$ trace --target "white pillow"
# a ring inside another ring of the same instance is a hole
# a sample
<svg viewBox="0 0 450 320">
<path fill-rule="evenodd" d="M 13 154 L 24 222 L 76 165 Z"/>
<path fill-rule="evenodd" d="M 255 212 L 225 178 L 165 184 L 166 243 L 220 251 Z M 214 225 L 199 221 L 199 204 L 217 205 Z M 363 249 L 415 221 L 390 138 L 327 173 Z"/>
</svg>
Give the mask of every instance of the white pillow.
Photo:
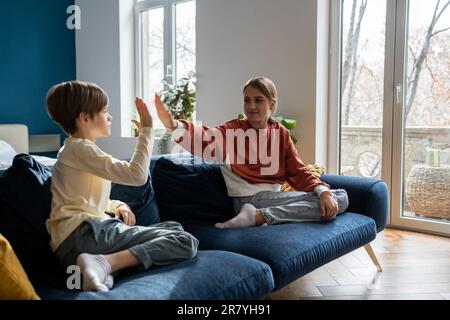
<svg viewBox="0 0 450 320">
<path fill-rule="evenodd" d="M 11 145 L 6 142 L 2 140 L 0 140 L 0 162 L 8 163 L 12 163 L 14 157 L 17 153 Z"/>
</svg>

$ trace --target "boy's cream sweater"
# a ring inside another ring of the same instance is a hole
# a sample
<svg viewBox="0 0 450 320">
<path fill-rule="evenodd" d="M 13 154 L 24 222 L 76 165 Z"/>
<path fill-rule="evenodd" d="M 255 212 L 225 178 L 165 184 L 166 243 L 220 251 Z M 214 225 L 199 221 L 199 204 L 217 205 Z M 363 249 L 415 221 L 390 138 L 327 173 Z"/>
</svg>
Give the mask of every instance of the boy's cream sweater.
<svg viewBox="0 0 450 320">
<path fill-rule="evenodd" d="M 122 161 L 116 159 L 102 151 L 97 145 L 90 140 L 70 137 L 65 140 L 64 145 L 60 150 L 52 174 L 52 182 L 51 186 L 52 196 L 52 202 L 50 218 L 46 222 L 47 229 L 51 237 L 50 246 L 54 252 L 66 238 L 84 221 L 89 218 L 100 219 L 106 219 L 111 218 L 105 212 L 115 213 L 117 206 L 123 202 L 109 199 L 111 187 L 111 182 L 133 186 L 137 186 L 145 184 L 147 180 L 151 153 L 153 146 L 153 131 L 149 126 L 141 129 L 137 144 L 134 153 L 130 162 Z"/>
</svg>

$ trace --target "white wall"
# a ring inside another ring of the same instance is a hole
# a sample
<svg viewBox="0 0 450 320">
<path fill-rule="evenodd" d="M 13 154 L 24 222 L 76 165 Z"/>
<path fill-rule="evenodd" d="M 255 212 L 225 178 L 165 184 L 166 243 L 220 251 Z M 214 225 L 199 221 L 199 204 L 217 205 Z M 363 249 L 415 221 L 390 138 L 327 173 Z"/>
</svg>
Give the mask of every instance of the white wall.
<svg viewBox="0 0 450 320">
<path fill-rule="evenodd" d="M 131 156 L 136 142 L 136 138 L 124 138 L 122 133 L 127 131 L 130 117 L 124 106 L 131 106 L 134 102 L 134 17 L 133 0 L 76 0 L 76 4 L 81 7 L 81 29 L 76 31 L 76 57 L 77 79 L 97 83 L 108 93 L 110 100 L 110 112 L 113 117 L 111 136 L 106 139 L 101 139 L 97 142 L 101 148 L 116 157 L 122 158 Z"/>
<path fill-rule="evenodd" d="M 326 165 L 326 109 L 326 92 L 321 84 L 326 83 L 322 78 L 328 73 L 323 64 L 327 55 L 325 49 L 327 42 L 324 24 L 318 22 L 318 8 L 323 11 L 325 0 L 293 0 L 197 0 L 197 72 L 199 77 L 197 96 L 197 119 L 207 125 L 216 125 L 236 117 L 242 110 L 242 87 L 245 81 L 252 76 L 263 75 L 270 77 L 276 83 L 279 93 L 279 115 L 297 119 L 299 126 L 297 132 L 299 153 L 306 163 L 319 162 Z M 114 119 L 111 138 L 99 142 L 100 146 L 117 157 L 123 157 L 131 154 L 135 143 L 133 139 L 121 137 L 120 123 L 122 116 L 120 107 L 132 102 L 134 79 L 133 75 L 134 57 L 130 48 L 133 44 L 132 0 L 76 0 L 82 11 L 82 29 L 77 32 L 77 79 L 97 82 L 109 93 L 111 100 L 110 108 Z M 322 52 L 317 59 L 318 47 Z M 317 38 L 318 29 L 323 34 Z"/>
<path fill-rule="evenodd" d="M 322 138 L 316 148 L 316 133 L 326 126 L 322 118 L 317 122 L 316 103 L 323 104 L 323 100 L 318 99 L 316 87 L 317 73 L 327 72 L 318 68 L 316 55 L 318 43 L 317 38 L 317 26 L 318 6 L 316 0 L 197 0 L 197 70 L 199 78 L 197 100 L 197 119 L 208 125 L 215 125 L 235 117 L 243 109 L 242 96 L 242 87 L 245 81 L 252 76 L 265 75 L 272 79 L 277 86 L 279 95 L 279 115 L 297 119 L 299 127 L 297 135 L 300 139 L 298 146 L 300 155 L 306 163 L 315 163 L 316 153 L 320 156 L 321 163 L 325 164 L 324 151 L 326 147 Z"/>
</svg>

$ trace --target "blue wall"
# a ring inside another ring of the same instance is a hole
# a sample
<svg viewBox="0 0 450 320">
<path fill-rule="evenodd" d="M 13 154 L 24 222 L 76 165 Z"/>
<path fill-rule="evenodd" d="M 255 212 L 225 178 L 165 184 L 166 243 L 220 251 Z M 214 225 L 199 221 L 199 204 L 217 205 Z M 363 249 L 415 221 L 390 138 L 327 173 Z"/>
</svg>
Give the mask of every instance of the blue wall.
<svg viewBox="0 0 450 320">
<path fill-rule="evenodd" d="M 59 133 L 63 132 L 48 117 L 45 106 L 45 95 L 49 88 L 56 83 L 75 79 L 76 75 L 75 61 L 75 31 L 66 28 L 66 21 L 69 16 L 66 12 L 68 6 L 74 4 L 74 0 L 0 0 L 0 123 L 22 123 L 28 126 L 30 134 L 38 134 Z"/>
</svg>

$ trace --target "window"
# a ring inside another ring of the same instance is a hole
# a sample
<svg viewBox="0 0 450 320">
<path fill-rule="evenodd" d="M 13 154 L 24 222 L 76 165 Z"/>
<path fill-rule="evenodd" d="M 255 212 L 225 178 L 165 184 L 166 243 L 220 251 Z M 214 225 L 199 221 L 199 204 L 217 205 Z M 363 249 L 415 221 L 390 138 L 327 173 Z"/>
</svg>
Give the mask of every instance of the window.
<svg viewBox="0 0 450 320">
<path fill-rule="evenodd" d="M 195 71 L 196 53 L 196 34 L 195 29 L 196 23 L 196 0 L 146 0 L 137 2 L 135 6 L 136 36 L 136 82 L 137 90 L 136 94 L 152 105 L 155 92 L 160 92 L 164 87 L 162 80 L 166 79 L 169 83 L 173 83 L 191 71 Z M 154 120 L 154 127 L 157 131 L 163 131 L 163 127 L 156 115 L 154 108 L 150 108 L 151 113 Z M 132 114 L 136 116 L 136 111 L 133 107 Z"/>
<path fill-rule="evenodd" d="M 441 191 L 448 185 L 450 177 L 450 97 L 448 88 L 450 83 L 450 1 L 430 0 L 342 0 L 333 2 L 332 17 L 334 34 L 333 43 L 334 61 L 338 66 L 333 66 L 332 83 L 339 83 L 338 88 L 332 87 L 333 96 L 331 100 L 334 106 L 340 106 L 340 120 L 338 128 L 340 147 L 337 158 L 338 170 L 341 174 L 383 179 L 390 188 L 390 225 L 449 235 L 450 218 L 448 197 Z"/>
<path fill-rule="evenodd" d="M 374 178 L 381 178 L 381 170 L 382 138 L 383 114 L 384 72 L 385 44 L 386 0 L 342 0 L 342 14 L 341 89 L 341 131 L 340 172 L 344 175 L 353 175 Z"/>
</svg>

